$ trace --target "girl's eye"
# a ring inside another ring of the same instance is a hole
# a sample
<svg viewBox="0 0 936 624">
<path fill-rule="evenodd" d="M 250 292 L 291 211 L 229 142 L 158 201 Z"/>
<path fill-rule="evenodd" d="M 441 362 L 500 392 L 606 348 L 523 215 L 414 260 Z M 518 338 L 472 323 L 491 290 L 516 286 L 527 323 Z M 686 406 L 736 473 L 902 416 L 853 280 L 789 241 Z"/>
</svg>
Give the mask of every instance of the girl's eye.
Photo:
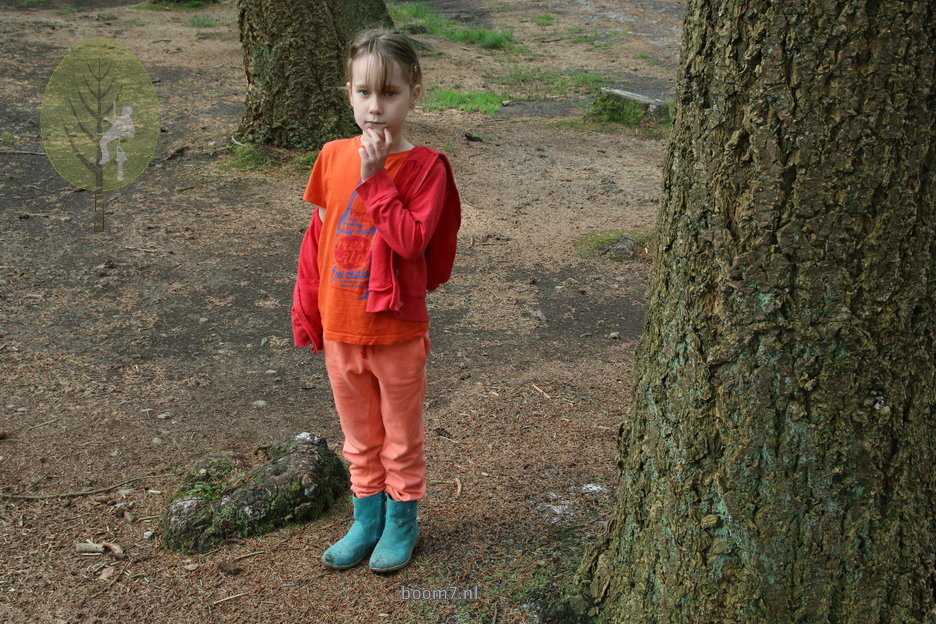
<svg viewBox="0 0 936 624">
<path fill-rule="evenodd" d="M 363 96 L 366 96 L 370 93 L 366 90 L 362 90 L 359 90 L 359 94 Z"/>
<path fill-rule="evenodd" d="M 396 92 L 392 90 L 390 90 L 385 92 L 385 96 L 390 97 L 392 97 L 396 95 Z"/>
</svg>

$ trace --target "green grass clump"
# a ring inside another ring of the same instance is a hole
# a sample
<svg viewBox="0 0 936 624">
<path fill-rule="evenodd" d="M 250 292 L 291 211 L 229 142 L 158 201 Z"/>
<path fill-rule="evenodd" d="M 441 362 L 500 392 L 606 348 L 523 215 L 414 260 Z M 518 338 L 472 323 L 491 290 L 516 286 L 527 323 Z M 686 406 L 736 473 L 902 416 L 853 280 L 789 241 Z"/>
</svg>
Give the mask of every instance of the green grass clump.
<svg viewBox="0 0 936 624">
<path fill-rule="evenodd" d="M 485 29 L 464 27 L 451 20 L 446 19 L 419 2 L 387 3 L 387 8 L 394 22 L 400 28 L 417 28 L 434 35 L 452 41 L 474 45 L 489 49 L 498 49 L 509 50 L 513 48 L 513 34 L 511 30 L 496 31 Z"/>
<path fill-rule="evenodd" d="M 194 16 L 189 22 L 190 25 L 196 27 L 212 27 L 218 25 L 218 21 L 217 19 L 205 16 Z"/>
<path fill-rule="evenodd" d="M 612 122 L 635 128 L 639 125 L 647 125 L 670 126 L 672 122 L 671 112 L 673 104 L 672 99 L 665 102 L 650 115 L 646 106 L 638 102 L 602 93 L 595 100 L 586 116 L 589 120 L 604 122 Z"/>
<path fill-rule="evenodd" d="M 473 92 L 460 92 L 449 90 L 430 90 L 425 100 L 424 106 L 429 110 L 457 109 L 469 112 L 481 112 L 492 114 L 497 111 L 508 96 L 491 93 Z"/>
<path fill-rule="evenodd" d="M 581 70 L 547 71 L 534 66 L 517 67 L 506 75 L 493 78 L 496 82 L 523 90 L 524 95 L 532 97 L 543 95 L 569 95 L 577 93 L 592 92 L 608 83 L 601 75 L 591 74 Z"/>
<path fill-rule="evenodd" d="M 581 257 L 587 259 L 593 259 L 605 255 L 612 246 L 623 236 L 629 237 L 643 253 L 649 254 L 653 247 L 655 235 L 655 230 L 641 230 L 633 231 L 616 229 L 614 230 L 587 233 L 580 237 L 575 244 L 576 253 Z"/>
<path fill-rule="evenodd" d="M 118 19 L 118 15 L 111 13 L 106 13 L 104 14 L 100 14 L 97 16 L 97 20 L 106 22 L 115 21 Z"/>
<path fill-rule="evenodd" d="M 302 172 L 309 173 L 313 167 L 316 160 L 319 154 L 319 151 L 312 151 L 304 154 L 295 159 L 295 168 Z"/>
<path fill-rule="evenodd" d="M 217 0 L 148 0 L 132 7 L 132 8 L 158 10 L 191 10 L 200 9 L 210 5 L 217 4 Z"/>
<path fill-rule="evenodd" d="M 536 16 L 533 20 L 534 23 L 538 25 L 543 27 L 550 26 L 554 23 L 554 17 L 550 14 L 541 14 L 543 15 Z"/>
<path fill-rule="evenodd" d="M 595 100 L 588 114 L 590 118 L 600 121 L 614 122 L 629 126 L 637 126 L 646 114 L 645 107 L 638 102 L 612 97 L 600 97 Z"/>
<path fill-rule="evenodd" d="M 223 170 L 232 169 L 257 170 L 272 162 L 265 151 L 251 144 L 235 145 L 232 157 L 228 163 L 220 166 Z"/>
</svg>

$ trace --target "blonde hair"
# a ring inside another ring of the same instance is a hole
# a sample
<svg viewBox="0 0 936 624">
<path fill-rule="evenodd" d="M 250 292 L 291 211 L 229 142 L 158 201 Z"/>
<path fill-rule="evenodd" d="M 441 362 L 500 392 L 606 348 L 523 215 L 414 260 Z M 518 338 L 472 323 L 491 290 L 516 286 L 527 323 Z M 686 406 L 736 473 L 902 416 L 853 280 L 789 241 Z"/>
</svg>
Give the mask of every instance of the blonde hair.
<svg viewBox="0 0 936 624">
<path fill-rule="evenodd" d="M 390 68 L 394 62 L 400 67 L 403 76 L 411 88 L 422 84 L 422 74 L 420 64 L 413 45 L 407 37 L 396 31 L 385 29 L 373 29 L 359 33 L 350 44 L 347 57 L 346 72 L 348 82 L 352 82 L 352 62 L 360 56 L 373 55 L 380 72 L 380 84 L 385 85 L 389 82 Z"/>
</svg>

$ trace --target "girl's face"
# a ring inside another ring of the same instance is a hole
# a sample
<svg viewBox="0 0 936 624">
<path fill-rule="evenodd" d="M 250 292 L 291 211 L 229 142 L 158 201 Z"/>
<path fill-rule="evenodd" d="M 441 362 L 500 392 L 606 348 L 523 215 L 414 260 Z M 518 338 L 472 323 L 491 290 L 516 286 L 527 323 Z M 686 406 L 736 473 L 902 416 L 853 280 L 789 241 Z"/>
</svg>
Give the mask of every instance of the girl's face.
<svg viewBox="0 0 936 624">
<path fill-rule="evenodd" d="M 390 63 L 385 84 L 380 84 L 384 69 L 373 55 L 363 55 L 353 59 L 351 67 L 351 81 L 347 85 L 356 123 L 364 133 L 371 128 L 382 136 L 385 128 L 389 129 L 393 140 L 390 150 L 392 153 L 400 145 L 402 138 L 402 129 L 409 110 L 413 109 L 421 89 L 420 85 L 411 88 L 405 79 L 398 63 Z"/>
</svg>

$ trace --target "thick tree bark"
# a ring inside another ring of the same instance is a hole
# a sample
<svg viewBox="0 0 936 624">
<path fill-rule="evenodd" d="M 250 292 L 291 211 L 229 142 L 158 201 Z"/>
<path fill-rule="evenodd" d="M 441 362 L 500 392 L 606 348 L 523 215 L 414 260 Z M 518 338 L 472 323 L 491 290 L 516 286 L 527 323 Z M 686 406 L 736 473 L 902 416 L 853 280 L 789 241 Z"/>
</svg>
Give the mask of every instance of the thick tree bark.
<svg viewBox="0 0 936 624">
<path fill-rule="evenodd" d="M 236 133 L 240 140 L 289 148 L 316 149 L 329 140 L 351 136 L 357 131 L 348 101 L 345 72 L 346 46 L 355 33 L 368 27 L 393 27 L 383 0 L 238 0 L 239 25 L 248 85 L 245 114 Z"/>
<path fill-rule="evenodd" d="M 586 556 L 579 571 L 574 611 L 607 622 L 651 623 L 936 622 L 936 345 L 936 201 L 933 164 L 936 135 L 936 9 L 931 1 L 823 0 L 688 0 L 673 133 L 665 169 L 656 261 L 649 285 L 647 326 L 640 345 L 631 413 L 619 432 L 619 497 L 605 537 Z"/>
</svg>

